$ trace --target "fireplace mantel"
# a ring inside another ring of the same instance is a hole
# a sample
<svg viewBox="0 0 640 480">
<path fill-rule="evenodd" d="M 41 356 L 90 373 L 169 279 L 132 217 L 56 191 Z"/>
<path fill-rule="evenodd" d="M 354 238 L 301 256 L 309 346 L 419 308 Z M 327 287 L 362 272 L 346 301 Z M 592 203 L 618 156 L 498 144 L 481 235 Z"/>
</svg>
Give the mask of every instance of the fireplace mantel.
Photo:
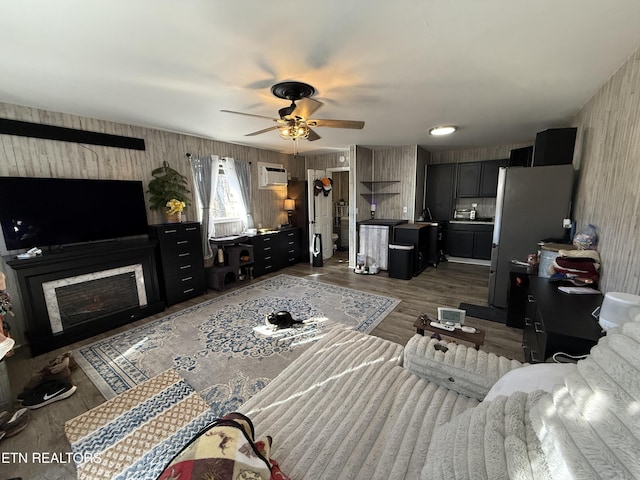
<svg viewBox="0 0 640 480">
<path fill-rule="evenodd" d="M 53 253 L 27 259 L 17 259 L 13 257 L 4 257 L 6 264 L 16 271 L 20 293 L 23 304 L 28 337 L 32 355 L 37 355 L 89 337 L 162 311 L 165 303 L 161 300 L 154 253 L 156 242 L 140 239 L 69 248 L 57 253 Z M 128 271 L 137 272 L 136 294 L 140 299 L 140 304 L 127 306 L 107 313 L 96 311 L 95 315 L 90 315 L 80 323 L 63 328 L 60 318 L 50 318 L 52 295 L 55 288 L 46 288 L 47 285 L 60 286 L 75 284 L 86 279 L 101 279 L 110 274 L 121 274 Z"/>
</svg>

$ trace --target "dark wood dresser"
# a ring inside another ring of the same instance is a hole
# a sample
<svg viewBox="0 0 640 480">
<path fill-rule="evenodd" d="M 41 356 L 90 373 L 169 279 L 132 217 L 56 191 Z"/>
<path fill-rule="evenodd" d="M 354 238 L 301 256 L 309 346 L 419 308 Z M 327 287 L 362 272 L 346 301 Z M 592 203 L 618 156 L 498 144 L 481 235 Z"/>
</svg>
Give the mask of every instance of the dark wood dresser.
<svg viewBox="0 0 640 480">
<path fill-rule="evenodd" d="M 205 273 L 203 260 L 200 224 L 196 222 L 186 222 L 155 225 L 149 226 L 149 234 L 151 239 L 156 240 L 158 245 L 157 249 L 158 269 L 162 294 L 167 305 L 171 305 L 206 293 Z"/>
</svg>

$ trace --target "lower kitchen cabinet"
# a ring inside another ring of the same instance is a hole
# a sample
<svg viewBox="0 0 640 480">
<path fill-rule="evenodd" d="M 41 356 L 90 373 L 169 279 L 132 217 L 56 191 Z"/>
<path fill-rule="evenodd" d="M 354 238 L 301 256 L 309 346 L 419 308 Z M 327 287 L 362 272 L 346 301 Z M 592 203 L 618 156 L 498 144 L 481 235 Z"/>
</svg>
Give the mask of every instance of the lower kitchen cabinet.
<svg viewBox="0 0 640 480">
<path fill-rule="evenodd" d="M 450 222 L 447 231 L 447 253 L 452 256 L 477 259 L 490 260 L 493 235 L 493 224 L 485 223 L 461 222 Z"/>
</svg>

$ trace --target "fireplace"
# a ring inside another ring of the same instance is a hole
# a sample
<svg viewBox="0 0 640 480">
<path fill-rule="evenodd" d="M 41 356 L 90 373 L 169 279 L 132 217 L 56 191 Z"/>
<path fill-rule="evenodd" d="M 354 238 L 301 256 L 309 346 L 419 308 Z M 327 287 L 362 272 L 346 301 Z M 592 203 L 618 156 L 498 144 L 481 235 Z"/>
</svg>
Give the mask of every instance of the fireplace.
<svg viewBox="0 0 640 480">
<path fill-rule="evenodd" d="M 103 245 L 94 245 L 82 248 L 69 248 L 60 253 L 52 253 L 28 259 L 5 258 L 6 262 L 17 274 L 28 337 L 32 355 L 38 355 L 160 312 L 165 308 L 161 298 L 156 267 L 155 249 L 156 243 L 145 239 L 140 240 L 118 241 Z"/>
<path fill-rule="evenodd" d="M 147 306 L 142 265 L 137 264 L 45 282 L 42 285 L 52 333 L 59 333 L 68 328 L 103 317 L 126 311 L 132 308 Z"/>
</svg>

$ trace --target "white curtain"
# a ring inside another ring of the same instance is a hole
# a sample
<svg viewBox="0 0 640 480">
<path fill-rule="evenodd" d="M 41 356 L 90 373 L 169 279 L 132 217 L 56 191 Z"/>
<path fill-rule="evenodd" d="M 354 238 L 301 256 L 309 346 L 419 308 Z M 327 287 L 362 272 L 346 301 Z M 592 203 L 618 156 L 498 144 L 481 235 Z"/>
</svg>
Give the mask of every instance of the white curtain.
<svg viewBox="0 0 640 480">
<path fill-rule="evenodd" d="M 246 215 L 246 228 L 253 228 L 254 224 L 251 212 L 251 173 L 250 162 L 234 162 L 236 177 L 238 186 L 243 202 Z"/>
<path fill-rule="evenodd" d="M 213 253 L 208 239 L 215 235 L 215 224 L 209 220 L 212 207 L 212 202 L 215 196 L 218 178 L 219 164 L 219 156 L 213 155 L 202 157 L 191 155 L 190 160 L 191 170 L 196 193 L 197 200 L 199 207 L 198 220 L 201 224 L 203 249 L 205 265 L 209 265 L 213 264 Z"/>
</svg>

